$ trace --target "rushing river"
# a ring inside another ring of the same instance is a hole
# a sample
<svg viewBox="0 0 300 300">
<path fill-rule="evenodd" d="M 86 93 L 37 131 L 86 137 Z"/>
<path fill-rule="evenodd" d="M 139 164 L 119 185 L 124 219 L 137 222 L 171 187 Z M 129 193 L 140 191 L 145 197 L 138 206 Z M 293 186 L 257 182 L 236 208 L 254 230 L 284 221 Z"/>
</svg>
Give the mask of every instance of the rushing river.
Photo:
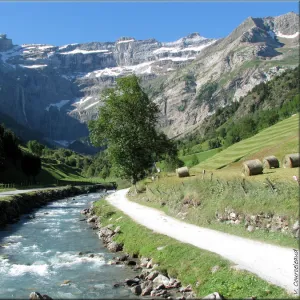
<svg viewBox="0 0 300 300">
<path fill-rule="evenodd" d="M 88 207 L 90 203 L 100 198 L 101 194 L 97 193 L 71 198 L 56 201 L 34 211 L 35 219 L 28 219 L 28 215 L 23 216 L 20 222 L 6 227 L 0 230 L 0 298 L 11 299 L 15 298 L 28 299 L 31 291 L 38 291 L 55 299 L 78 298 L 84 299 L 99 298 L 136 298 L 127 287 L 114 288 L 113 284 L 129 277 L 133 277 L 137 274 L 128 267 L 117 265 L 109 265 L 108 261 L 115 255 L 108 252 L 96 235 L 96 231 L 91 229 L 85 221 L 79 221 L 84 217 L 79 213 L 83 208 Z M 62 284 L 69 279 L 70 283 Z M 84 255 L 79 255 L 80 251 Z"/>
</svg>

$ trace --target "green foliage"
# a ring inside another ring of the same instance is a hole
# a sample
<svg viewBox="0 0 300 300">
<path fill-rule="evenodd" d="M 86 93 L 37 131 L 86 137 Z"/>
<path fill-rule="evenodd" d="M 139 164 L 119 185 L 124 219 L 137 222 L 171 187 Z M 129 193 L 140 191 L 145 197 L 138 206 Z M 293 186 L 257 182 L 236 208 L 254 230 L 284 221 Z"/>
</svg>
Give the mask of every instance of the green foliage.
<svg viewBox="0 0 300 300">
<path fill-rule="evenodd" d="M 194 74 L 190 73 L 186 74 L 183 78 L 183 79 L 185 83 L 185 91 L 188 92 L 195 92 L 196 90 L 195 88 L 197 84 L 196 85 L 195 79 L 196 81 Z"/>
<path fill-rule="evenodd" d="M 194 154 L 192 157 L 191 161 L 191 165 L 193 166 L 198 164 L 199 162 L 198 157 Z"/>
<path fill-rule="evenodd" d="M 204 102 L 209 102 L 213 94 L 217 89 L 218 87 L 218 83 L 214 82 L 208 82 L 210 83 L 206 83 L 201 89 L 197 97 L 198 103 L 199 104 L 203 103 Z"/>
<path fill-rule="evenodd" d="M 180 158 L 184 163 L 186 166 L 191 167 L 195 165 L 194 162 L 196 162 L 196 160 L 194 160 L 194 156 L 196 156 L 199 163 L 204 161 L 210 157 L 214 156 L 214 155 L 220 151 L 220 147 L 219 149 L 215 149 L 206 151 L 204 151 L 190 155 L 182 156 Z"/>
<path fill-rule="evenodd" d="M 285 119 L 298 112 L 299 112 L 299 67 L 292 70 L 288 70 L 266 83 L 261 83 L 254 87 L 246 96 L 241 98 L 239 102 L 234 102 L 222 108 L 218 107 L 214 115 L 208 117 L 203 123 L 199 132 L 185 138 L 180 145 L 181 149 L 186 148 L 185 154 L 192 153 L 192 149 L 199 140 L 204 140 L 208 141 L 210 150 L 214 146 L 211 141 L 219 140 L 226 147 L 250 137 L 254 135 L 259 131 L 275 124 L 281 120 Z M 201 90 L 198 97 L 202 99 L 208 99 L 212 94 L 216 88 L 216 84 L 212 83 L 207 83 Z"/>
<path fill-rule="evenodd" d="M 22 170 L 28 177 L 32 176 L 34 179 L 35 182 L 35 177 L 40 173 L 41 169 L 41 161 L 40 157 L 37 156 L 29 153 L 23 153 L 21 162 L 21 166 Z"/>
<path fill-rule="evenodd" d="M 7 129 L 0 125 L 2 127 L 0 131 L 1 136 L 0 137 L 0 142 L 2 145 L 2 154 L 4 159 L 8 159 L 12 161 L 15 166 L 17 161 L 21 159 L 22 154 L 19 148 L 19 140 L 16 136 L 11 130 Z"/>
<path fill-rule="evenodd" d="M 220 142 L 219 138 L 215 138 L 213 139 L 212 139 L 208 141 L 209 149 L 215 149 L 221 147 L 221 140 Z"/>
<path fill-rule="evenodd" d="M 139 86 L 138 78 L 135 75 L 117 79 L 116 89 L 108 89 L 102 94 L 105 101 L 104 106 L 100 107 L 98 119 L 89 123 L 89 127 L 91 140 L 95 146 L 99 146 L 108 145 L 108 152 L 109 158 L 114 168 L 116 175 L 130 179 L 135 183 L 145 175 L 145 171 L 153 165 L 153 162 L 161 158 L 167 152 L 171 155 L 176 155 L 176 148 L 167 138 L 163 133 L 157 133 L 155 129 L 159 111 L 158 106 L 152 102 Z"/>
<path fill-rule="evenodd" d="M 34 154 L 38 156 L 41 156 L 43 152 L 43 150 L 45 147 L 45 146 L 41 144 L 37 141 L 35 140 L 31 140 L 33 141 L 28 141 L 27 144 L 27 148 Z"/>
<path fill-rule="evenodd" d="M 184 162 L 181 160 L 176 156 L 171 156 L 167 155 L 165 158 L 165 159 L 161 165 L 162 170 L 166 172 L 175 172 L 175 169 L 180 167 L 184 166 Z"/>
<path fill-rule="evenodd" d="M 179 111 L 183 112 L 185 109 L 185 104 L 181 104 L 183 105 L 178 106 L 178 111 Z"/>
</svg>

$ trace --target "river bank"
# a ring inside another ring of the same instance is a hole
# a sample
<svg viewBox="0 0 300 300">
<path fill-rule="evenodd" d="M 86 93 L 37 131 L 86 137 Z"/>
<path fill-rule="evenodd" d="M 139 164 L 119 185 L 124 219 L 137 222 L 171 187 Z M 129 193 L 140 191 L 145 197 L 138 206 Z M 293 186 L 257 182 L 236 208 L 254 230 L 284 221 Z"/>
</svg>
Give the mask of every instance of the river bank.
<svg viewBox="0 0 300 300">
<path fill-rule="evenodd" d="M 97 191 L 100 187 L 96 185 L 92 186 L 68 186 L 60 188 L 55 189 L 54 188 L 34 191 L 30 191 L 27 193 L 16 194 L 3 197 L 0 196 L 0 226 L 4 226 L 6 224 L 17 222 L 22 214 L 31 212 L 35 208 L 41 207 L 49 202 L 67 197 L 71 197 L 77 195 Z"/>
<path fill-rule="evenodd" d="M 98 230 L 97 234 L 109 251 L 117 254 L 109 263 L 112 265 L 122 265 L 130 267 L 137 273 L 134 277 L 125 279 L 114 284 L 114 288 L 127 287 L 135 296 L 143 296 L 160 297 L 170 299 L 179 299 L 183 300 L 187 298 L 195 298 L 196 296 L 190 285 L 182 286 L 181 282 L 176 278 L 169 277 L 165 270 L 161 269 L 159 265 L 150 257 L 139 257 L 138 253 L 129 254 L 129 253 L 123 251 L 124 244 L 114 241 L 114 237 L 122 233 L 121 227 L 114 224 L 110 224 L 105 226 L 101 223 L 102 218 L 96 214 L 97 209 L 95 209 L 94 204 L 92 206 L 81 211 L 81 212 L 88 219 L 84 219 L 94 230 Z M 217 296 L 223 299 L 223 297 L 217 293 L 214 293 L 213 296 Z M 213 295 L 208 295 L 208 298 Z"/>
<path fill-rule="evenodd" d="M 89 206 L 104 195 L 104 193 L 89 193 L 48 202 L 40 208 L 34 209 L 28 214 L 21 215 L 19 222 L 8 224 L 0 229 L 0 298 L 7 299 L 27 299 L 33 290 L 48 295 L 54 299 L 70 299 L 129 298 L 137 298 L 126 288 L 121 286 L 117 289 L 113 286 L 116 282 L 120 282 L 127 278 L 133 278 L 137 273 L 130 268 L 122 265 L 115 265 L 111 264 L 114 254 L 109 252 L 97 237 L 96 233 L 87 222 L 83 221 L 80 211 Z"/>
<path fill-rule="evenodd" d="M 240 299 L 249 297 L 266 298 L 289 298 L 293 296 L 283 289 L 268 282 L 251 273 L 239 268 L 239 266 L 223 258 L 216 254 L 199 248 L 189 244 L 182 243 L 167 236 L 158 233 L 138 224 L 125 214 L 110 204 L 107 200 L 101 201 L 94 203 L 94 210 L 96 214 L 100 219 L 101 226 L 107 230 L 120 231 L 112 236 L 112 242 L 122 245 L 123 251 L 131 256 L 138 256 L 141 260 L 144 258 L 151 258 L 153 264 L 159 272 L 170 280 L 176 278 L 181 281 L 182 287 L 189 287 L 198 299 L 217 292 L 225 298 L 231 298 Z M 158 220 L 153 219 L 153 224 Z"/>
</svg>

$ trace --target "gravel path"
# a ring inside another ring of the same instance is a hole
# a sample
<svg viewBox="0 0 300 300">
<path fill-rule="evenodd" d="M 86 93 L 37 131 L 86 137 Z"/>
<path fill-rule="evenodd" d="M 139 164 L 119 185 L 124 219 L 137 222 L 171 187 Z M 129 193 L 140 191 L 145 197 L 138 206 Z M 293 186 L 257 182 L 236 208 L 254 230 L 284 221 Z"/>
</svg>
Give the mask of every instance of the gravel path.
<svg viewBox="0 0 300 300">
<path fill-rule="evenodd" d="M 247 270 L 255 274 L 269 282 L 279 286 L 294 294 L 295 290 L 299 292 L 298 287 L 294 287 L 294 261 L 295 253 L 292 248 L 286 248 L 243 238 L 213 230 L 185 223 L 169 216 L 158 210 L 144 206 L 128 200 L 126 196 L 128 189 L 123 189 L 106 197 L 107 201 L 114 206 L 122 211 L 138 223 L 159 233 L 164 234 L 175 239 L 218 254 L 223 257 L 233 262 L 237 268 Z M 299 258 L 299 250 L 298 252 L 298 260 Z"/>
</svg>

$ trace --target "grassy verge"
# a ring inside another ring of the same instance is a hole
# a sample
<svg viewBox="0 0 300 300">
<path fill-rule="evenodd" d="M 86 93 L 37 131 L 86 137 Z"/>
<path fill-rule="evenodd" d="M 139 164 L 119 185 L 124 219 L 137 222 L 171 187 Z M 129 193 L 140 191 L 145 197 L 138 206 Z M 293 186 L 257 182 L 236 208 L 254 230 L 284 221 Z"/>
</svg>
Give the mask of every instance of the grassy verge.
<svg viewBox="0 0 300 300">
<path fill-rule="evenodd" d="M 244 181 L 244 189 L 242 186 L 242 180 L 238 178 L 228 180 L 214 175 L 212 182 L 207 174 L 207 178 L 202 180 L 201 176 L 195 176 L 191 178 L 178 178 L 174 176 L 162 178 L 155 182 L 140 183 L 138 187 L 140 191 L 139 195 L 130 196 L 130 200 L 159 209 L 174 217 L 180 218 L 187 222 L 200 226 L 218 230 L 237 235 L 279 245 L 298 248 L 297 240 L 289 233 L 273 232 L 266 228 L 248 232 L 245 228 L 245 223 L 241 222 L 239 225 L 233 224 L 227 224 L 218 222 L 216 216 L 217 212 L 223 214 L 226 209 L 231 209 L 240 215 L 259 215 L 261 212 L 276 215 L 285 216 L 291 227 L 298 218 L 299 203 L 298 202 L 298 187 L 296 183 L 291 180 L 287 182 L 275 181 L 277 191 L 275 192 L 264 182 L 248 179 Z"/>
<path fill-rule="evenodd" d="M 14 188 L 2 188 L 4 189 L 0 189 L 0 193 L 3 192 L 17 190 Z"/>
<path fill-rule="evenodd" d="M 98 201 L 95 205 L 95 209 L 97 214 L 102 217 L 101 222 L 103 225 L 114 224 L 121 227 L 121 233 L 116 237 L 116 241 L 124 243 L 124 250 L 129 253 L 152 258 L 159 266 L 160 270 L 172 277 L 176 277 L 180 279 L 184 285 L 191 284 L 198 298 L 216 291 L 228 298 L 242 299 L 246 297 L 254 296 L 260 298 L 292 298 L 284 290 L 276 286 L 272 285 L 252 274 L 246 271 L 236 270 L 232 268 L 230 262 L 213 253 L 198 248 L 191 245 L 182 243 L 163 235 L 154 233 L 154 232 L 136 223 L 127 216 L 104 201 Z M 215 266 L 219 266 L 219 270 L 213 274 L 211 270 Z M 163 250 L 156 250 L 160 246 L 164 246 Z"/>
</svg>

